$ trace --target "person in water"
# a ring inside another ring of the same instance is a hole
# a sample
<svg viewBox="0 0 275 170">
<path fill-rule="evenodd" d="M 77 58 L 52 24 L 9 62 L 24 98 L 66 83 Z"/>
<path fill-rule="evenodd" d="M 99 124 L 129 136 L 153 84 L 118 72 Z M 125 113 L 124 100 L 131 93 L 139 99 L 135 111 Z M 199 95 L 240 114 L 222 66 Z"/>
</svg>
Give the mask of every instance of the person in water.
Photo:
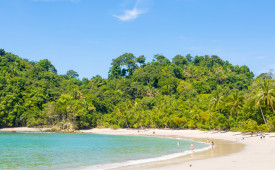
<svg viewBox="0 0 275 170">
<path fill-rule="evenodd" d="M 190 147 L 193 152 L 194 147 L 193 142 Z"/>
</svg>

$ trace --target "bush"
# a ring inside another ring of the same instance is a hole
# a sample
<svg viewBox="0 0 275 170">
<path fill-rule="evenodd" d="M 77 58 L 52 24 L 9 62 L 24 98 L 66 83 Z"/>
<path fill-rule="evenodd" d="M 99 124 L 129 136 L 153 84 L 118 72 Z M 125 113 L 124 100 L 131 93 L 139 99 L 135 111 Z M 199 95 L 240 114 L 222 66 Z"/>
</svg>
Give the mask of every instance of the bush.
<svg viewBox="0 0 275 170">
<path fill-rule="evenodd" d="M 270 131 L 270 126 L 269 128 L 266 124 L 262 124 L 258 126 L 258 130 L 261 131 L 266 131 L 264 132 Z"/>
<path fill-rule="evenodd" d="M 271 117 L 273 118 L 269 118 L 267 121 L 267 125 L 269 129 L 269 131 L 275 132 L 275 117 Z"/>
<path fill-rule="evenodd" d="M 250 119 L 246 121 L 247 123 L 247 131 L 251 132 L 259 130 L 258 129 L 257 122 L 251 119 Z"/>
<path fill-rule="evenodd" d="M 197 128 L 196 127 L 196 125 L 194 121 L 192 120 L 191 119 L 188 123 L 188 127 L 191 129 Z"/>
<path fill-rule="evenodd" d="M 111 125 L 108 127 L 115 130 L 116 129 L 122 128 L 118 125 Z"/>
<path fill-rule="evenodd" d="M 257 122 L 251 119 L 249 119 L 243 122 L 239 122 L 241 123 L 239 127 L 239 130 L 243 132 L 252 132 L 260 130 L 258 128 Z M 235 130 L 234 127 L 233 129 Z"/>
<path fill-rule="evenodd" d="M 215 127 L 219 129 L 221 130 L 224 130 L 229 128 L 229 125 L 228 120 L 224 115 L 220 114 L 216 120 L 215 124 L 219 125 Z"/>
</svg>

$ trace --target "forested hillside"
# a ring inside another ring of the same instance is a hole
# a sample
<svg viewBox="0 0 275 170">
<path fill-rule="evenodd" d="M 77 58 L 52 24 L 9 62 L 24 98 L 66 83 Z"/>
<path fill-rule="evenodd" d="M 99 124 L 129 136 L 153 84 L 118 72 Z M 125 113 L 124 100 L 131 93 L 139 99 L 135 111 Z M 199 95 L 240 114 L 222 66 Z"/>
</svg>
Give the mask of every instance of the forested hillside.
<svg viewBox="0 0 275 170">
<path fill-rule="evenodd" d="M 235 66 L 217 56 L 185 56 L 177 55 L 171 61 L 162 55 L 155 55 L 153 62 L 147 62 L 144 56 L 135 57 L 132 53 L 126 53 L 112 60 L 110 67 L 108 79 L 104 79 L 100 76 L 96 76 L 90 79 L 84 78 L 79 81 L 77 72 L 69 70 L 66 75 L 58 75 L 55 67 L 47 59 L 36 62 L 25 60 L 0 48 L 0 127 L 29 126 L 52 126 L 59 123 L 70 122 L 77 128 L 104 127 L 118 128 L 123 127 L 141 128 L 141 127 L 219 129 L 249 131 L 263 130 L 268 131 L 275 131 L 275 83 L 273 74 L 265 73 L 256 78 L 247 66 Z"/>
</svg>

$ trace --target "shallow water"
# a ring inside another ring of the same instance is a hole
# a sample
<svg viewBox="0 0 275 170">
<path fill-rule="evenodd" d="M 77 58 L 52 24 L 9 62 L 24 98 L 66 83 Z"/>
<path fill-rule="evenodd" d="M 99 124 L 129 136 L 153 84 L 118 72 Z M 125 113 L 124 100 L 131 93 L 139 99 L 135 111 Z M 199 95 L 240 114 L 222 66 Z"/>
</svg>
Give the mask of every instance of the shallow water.
<svg viewBox="0 0 275 170">
<path fill-rule="evenodd" d="M 180 140 L 180 147 L 177 146 L 178 139 L 155 137 L 133 136 L 104 135 L 92 134 L 41 133 L 22 133 L 0 132 L 0 169 L 71 169 L 96 165 L 119 163 L 134 160 L 144 160 L 149 158 L 153 158 L 176 153 L 181 153 L 190 149 L 190 144 L 194 143 L 196 149 L 206 147 L 209 145 L 188 140 Z"/>
</svg>

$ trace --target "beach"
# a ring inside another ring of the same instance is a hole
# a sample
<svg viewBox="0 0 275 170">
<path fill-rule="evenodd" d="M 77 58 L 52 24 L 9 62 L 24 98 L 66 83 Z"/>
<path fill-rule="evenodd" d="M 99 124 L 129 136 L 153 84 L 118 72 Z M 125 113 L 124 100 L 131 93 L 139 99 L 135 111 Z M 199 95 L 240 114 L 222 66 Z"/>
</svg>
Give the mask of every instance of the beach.
<svg viewBox="0 0 275 170">
<path fill-rule="evenodd" d="M 207 170 L 242 170 L 244 169 L 257 170 L 261 169 L 266 170 L 273 170 L 275 166 L 275 133 L 265 133 L 266 137 L 262 139 L 255 134 L 246 134 L 239 132 L 227 132 L 211 131 L 189 130 L 175 130 L 151 129 L 145 130 L 123 129 L 114 130 L 110 129 L 91 129 L 89 130 L 81 130 L 81 132 L 86 133 L 121 135 L 146 135 L 155 136 L 174 137 L 178 137 L 206 142 L 208 137 L 210 142 L 214 140 L 215 146 L 214 144 L 213 155 L 211 150 L 204 153 L 196 153 L 198 156 L 193 155 L 193 158 L 189 155 L 179 158 L 171 159 L 166 161 L 147 163 L 143 165 L 135 165 L 127 167 L 122 167 L 118 169 L 141 169 L 162 170 L 171 169 L 178 170 L 182 169 Z M 220 153 L 215 155 L 216 151 Z M 222 144 L 226 143 L 226 145 Z"/>
<path fill-rule="evenodd" d="M 0 131 L 5 131 L 20 132 L 43 132 L 52 128 L 37 128 L 23 127 L 12 127 L 10 128 L 4 128 L 0 129 Z"/>
<path fill-rule="evenodd" d="M 206 131 L 194 130 L 182 130 L 160 129 L 116 129 L 118 130 L 110 129 L 96 129 L 82 130 L 78 131 L 81 133 L 106 134 L 115 135 L 134 135 L 147 136 L 168 137 L 188 139 L 209 143 L 210 147 L 213 140 L 214 144 L 214 148 L 201 152 L 197 152 L 171 159 L 164 160 L 121 167 L 117 169 L 150 169 L 152 170 L 159 169 L 163 170 L 168 169 L 195 169 L 214 170 L 227 169 L 225 170 L 238 169 L 253 169 L 273 170 L 275 166 L 275 133 L 265 133 L 265 138 L 261 139 L 259 135 L 247 133 L 235 132 Z M 41 128 L 34 128 L 20 127 L 18 128 L 8 128 L 0 129 L 0 131 L 13 131 L 40 132 L 47 129 Z M 196 146 L 193 147 L 196 151 Z"/>
</svg>

